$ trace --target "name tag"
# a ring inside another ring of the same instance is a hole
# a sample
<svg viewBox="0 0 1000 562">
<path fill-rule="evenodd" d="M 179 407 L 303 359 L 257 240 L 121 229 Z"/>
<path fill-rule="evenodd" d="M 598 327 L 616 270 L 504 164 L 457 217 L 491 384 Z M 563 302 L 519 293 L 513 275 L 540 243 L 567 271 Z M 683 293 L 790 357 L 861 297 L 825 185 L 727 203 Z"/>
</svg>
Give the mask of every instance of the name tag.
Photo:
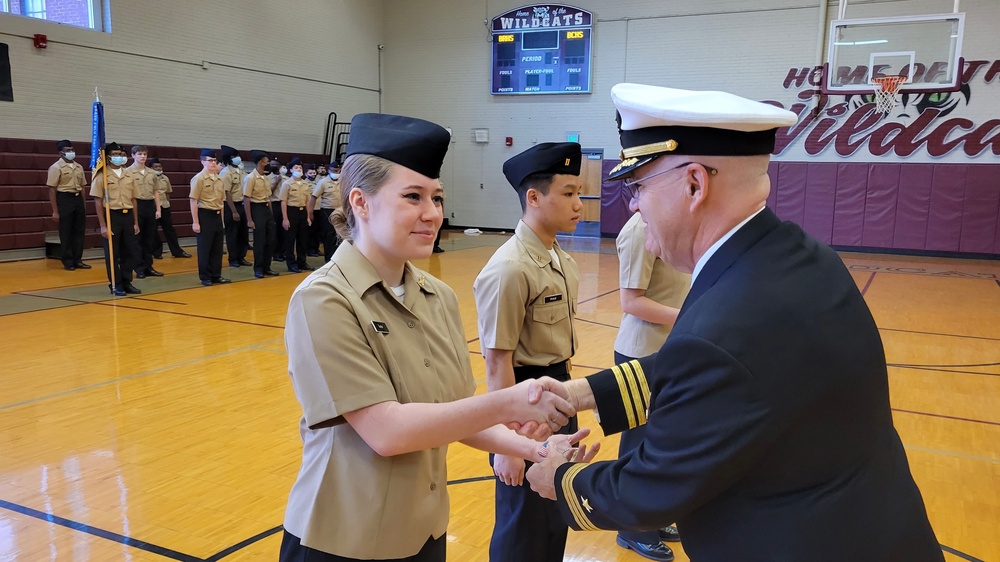
<svg viewBox="0 0 1000 562">
<path fill-rule="evenodd" d="M 557 294 L 544 297 L 544 301 L 543 302 L 547 304 L 547 303 L 558 302 L 563 300 L 563 296 L 560 292 L 560 294 Z"/>
<path fill-rule="evenodd" d="M 383 334 L 388 334 L 389 332 L 388 325 L 383 322 L 373 320 L 372 325 L 376 332 Z"/>
</svg>

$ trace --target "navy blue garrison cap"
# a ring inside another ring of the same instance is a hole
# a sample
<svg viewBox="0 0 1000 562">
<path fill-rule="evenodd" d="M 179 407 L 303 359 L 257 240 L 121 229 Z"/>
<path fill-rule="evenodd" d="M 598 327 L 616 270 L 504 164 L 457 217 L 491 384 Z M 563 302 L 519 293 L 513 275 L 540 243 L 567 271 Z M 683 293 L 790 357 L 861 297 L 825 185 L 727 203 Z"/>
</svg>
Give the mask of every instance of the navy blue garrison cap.
<svg viewBox="0 0 1000 562">
<path fill-rule="evenodd" d="M 286 167 L 290 170 L 295 166 L 298 165 L 302 165 L 301 159 L 298 157 L 294 157 L 287 163 Z"/>
<path fill-rule="evenodd" d="M 396 115 L 366 113 L 356 115 L 352 120 L 346 156 L 361 154 L 377 156 L 410 169 L 432 179 L 440 178 L 440 169 L 450 143 L 450 135 L 447 130 L 436 124 L 420 119 Z"/>
<path fill-rule="evenodd" d="M 105 145 L 105 154 L 109 154 L 114 151 L 120 151 L 125 152 L 119 144 L 115 142 L 112 142 Z"/>
<path fill-rule="evenodd" d="M 201 151 L 200 156 L 202 159 L 207 158 L 217 158 L 217 153 L 216 149 L 208 148 L 203 148 Z"/>
<path fill-rule="evenodd" d="M 146 161 L 146 165 L 151 167 L 156 164 L 160 164 L 160 162 L 159 158 L 155 157 L 151 158 L 150 158 Z"/>
<path fill-rule="evenodd" d="M 582 156 L 581 145 L 577 143 L 561 142 L 563 143 L 544 143 L 538 144 L 507 160 L 503 166 L 503 173 L 513 188 L 517 190 L 526 178 L 534 174 L 561 174 L 578 176 L 580 172 Z"/>
<path fill-rule="evenodd" d="M 223 145 L 221 147 L 221 154 L 223 158 L 231 158 L 239 155 L 239 151 L 231 146 Z"/>
<path fill-rule="evenodd" d="M 264 158 L 269 158 L 269 154 L 265 151 L 259 150 L 251 150 L 250 155 L 252 160 L 255 164 L 260 162 Z"/>
</svg>

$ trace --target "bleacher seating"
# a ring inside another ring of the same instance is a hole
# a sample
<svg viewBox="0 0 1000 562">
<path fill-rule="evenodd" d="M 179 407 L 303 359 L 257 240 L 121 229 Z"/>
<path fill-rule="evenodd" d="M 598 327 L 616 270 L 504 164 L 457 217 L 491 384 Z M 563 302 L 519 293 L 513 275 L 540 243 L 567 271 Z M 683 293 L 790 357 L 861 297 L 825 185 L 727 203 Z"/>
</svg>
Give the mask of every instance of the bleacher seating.
<svg viewBox="0 0 1000 562">
<path fill-rule="evenodd" d="M 45 248 L 46 234 L 57 232 L 57 223 L 50 217 L 49 188 L 45 185 L 48 167 L 59 158 L 55 147 L 57 140 L 0 138 L 0 251 Z M 150 157 L 158 157 L 172 185 L 171 204 L 173 222 L 180 238 L 193 236 L 188 198 L 191 177 L 202 169 L 199 159 L 200 147 L 148 146 Z M 99 225 L 93 202 L 87 197 L 87 218 L 85 248 L 100 247 Z M 91 142 L 87 141 L 74 141 L 77 162 L 85 167 L 89 194 Z M 275 156 L 285 163 L 294 156 L 299 156 L 306 162 L 320 163 L 324 158 L 317 154 L 295 154 L 276 152 Z M 249 160 L 249 147 L 244 154 L 244 160 Z M 121 144 L 128 151 L 132 144 Z"/>
</svg>

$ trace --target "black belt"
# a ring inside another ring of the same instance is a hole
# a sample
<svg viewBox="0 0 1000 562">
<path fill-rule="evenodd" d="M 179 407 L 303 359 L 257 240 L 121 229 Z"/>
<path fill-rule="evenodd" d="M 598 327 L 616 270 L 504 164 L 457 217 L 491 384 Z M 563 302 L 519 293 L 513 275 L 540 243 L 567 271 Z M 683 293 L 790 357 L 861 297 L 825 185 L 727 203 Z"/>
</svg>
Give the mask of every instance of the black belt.
<svg viewBox="0 0 1000 562">
<path fill-rule="evenodd" d="M 570 379 L 569 370 L 569 361 L 566 360 L 561 362 L 546 366 L 528 366 L 514 367 L 515 382 L 520 382 L 531 379 L 536 379 L 545 376 L 553 378 L 560 381 L 566 381 Z"/>
<path fill-rule="evenodd" d="M 270 207 L 270 202 L 255 202 L 251 201 L 251 205 L 267 206 Z"/>
<path fill-rule="evenodd" d="M 110 209 L 110 211 L 114 213 L 127 214 L 129 213 L 130 209 Z"/>
<path fill-rule="evenodd" d="M 199 207 L 199 212 L 205 211 L 204 212 L 213 214 L 217 214 L 217 215 L 222 213 L 222 210 L 216 210 L 212 209 L 202 208 Z"/>
<path fill-rule="evenodd" d="M 68 196 L 79 197 L 81 193 L 82 192 L 69 192 L 57 191 L 57 194 L 61 196 Z"/>
</svg>

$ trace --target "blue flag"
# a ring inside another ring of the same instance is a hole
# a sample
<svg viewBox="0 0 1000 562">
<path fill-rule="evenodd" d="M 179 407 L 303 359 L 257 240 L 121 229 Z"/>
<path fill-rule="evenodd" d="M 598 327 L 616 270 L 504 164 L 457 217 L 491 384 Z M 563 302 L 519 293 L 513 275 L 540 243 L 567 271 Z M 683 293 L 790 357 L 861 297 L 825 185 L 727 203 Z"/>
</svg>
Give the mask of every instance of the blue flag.
<svg viewBox="0 0 1000 562">
<path fill-rule="evenodd" d="M 95 101 L 93 105 L 93 129 L 92 138 L 91 161 L 90 165 L 95 174 L 104 164 L 105 129 L 104 116 L 104 108 L 101 102 Z"/>
</svg>

